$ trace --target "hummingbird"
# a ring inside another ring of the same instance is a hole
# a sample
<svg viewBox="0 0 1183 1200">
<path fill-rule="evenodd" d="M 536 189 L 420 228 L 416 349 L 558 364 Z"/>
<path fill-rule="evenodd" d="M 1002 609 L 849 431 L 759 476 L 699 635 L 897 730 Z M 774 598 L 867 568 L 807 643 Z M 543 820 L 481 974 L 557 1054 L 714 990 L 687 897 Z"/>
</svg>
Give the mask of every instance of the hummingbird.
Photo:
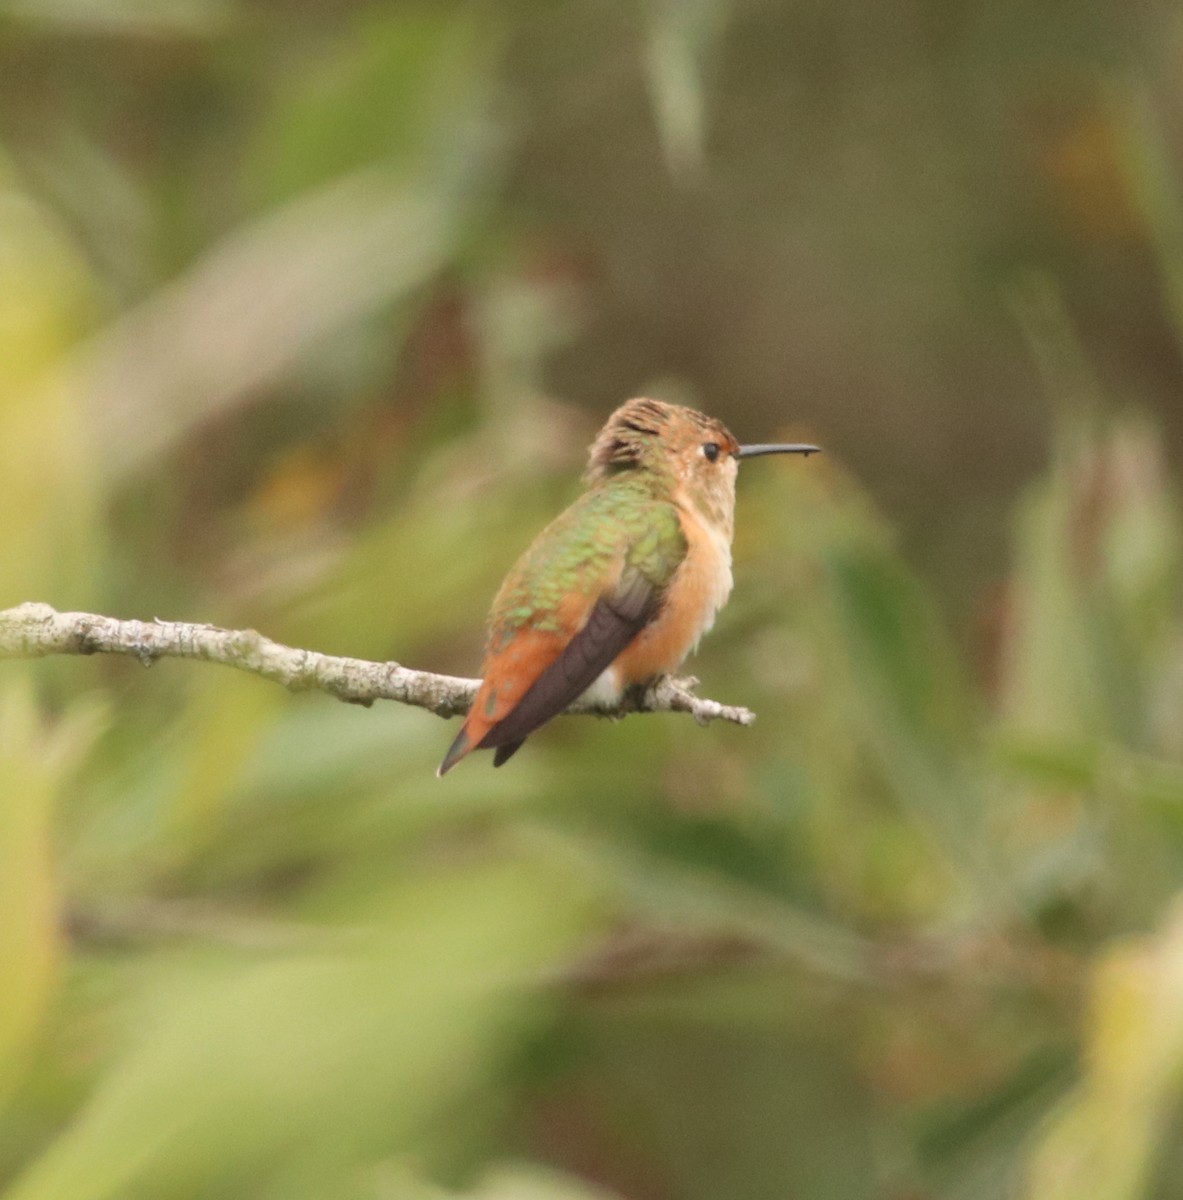
<svg viewBox="0 0 1183 1200">
<path fill-rule="evenodd" d="M 736 479 L 739 460 L 769 454 L 812 454 L 820 447 L 803 444 L 740 444 L 720 421 L 693 409 L 651 398 L 636 398 L 615 409 L 592 444 L 584 478 L 588 489 L 539 534 L 509 572 L 496 597 L 490 614 L 481 686 L 463 725 L 436 772 L 441 777 L 474 749 L 493 749 L 495 768 L 510 759 L 528 736 L 584 694 L 598 704 L 618 704 L 625 690 L 676 670 L 711 625 L 732 590 L 731 544 L 733 535 Z"/>
</svg>

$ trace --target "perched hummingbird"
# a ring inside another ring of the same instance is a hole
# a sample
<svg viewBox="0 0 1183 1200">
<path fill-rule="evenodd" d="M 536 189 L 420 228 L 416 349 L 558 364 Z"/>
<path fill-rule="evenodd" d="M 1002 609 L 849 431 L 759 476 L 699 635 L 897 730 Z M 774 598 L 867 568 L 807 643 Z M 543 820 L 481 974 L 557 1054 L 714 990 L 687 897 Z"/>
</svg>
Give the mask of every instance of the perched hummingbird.
<svg viewBox="0 0 1183 1200">
<path fill-rule="evenodd" d="M 490 618 L 482 684 L 464 724 L 438 769 L 440 777 L 474 749 L 495 748 L 494 767 L 506 762 L 532 733 L 584 693 L 603 703 L 616 703 L 626 688 L 675 671 L 711 624 L 732 590 L 731 552 L 738 460 L 765 454 L 817 452 L 817 446 L 796 444 L 741 446 L 721 422 L 692 409 L 641 397 L 628 401 L 612 414 L 591 447 L 585 479 L 589 489 L 539 535 L 514 566 L 496 596 Z"/>
</svg>

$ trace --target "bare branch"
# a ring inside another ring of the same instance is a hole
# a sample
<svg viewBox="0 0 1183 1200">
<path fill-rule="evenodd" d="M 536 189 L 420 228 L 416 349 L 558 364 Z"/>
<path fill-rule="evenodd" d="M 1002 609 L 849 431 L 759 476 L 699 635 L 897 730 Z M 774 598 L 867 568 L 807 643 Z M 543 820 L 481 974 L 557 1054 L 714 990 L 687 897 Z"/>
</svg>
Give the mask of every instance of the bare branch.
<svg viewBox="0 0 1183 1200">
<path fill-rule="evenodd" d="M 410 669 L 394 662 L 376 662 L 329 655 L 282 645 L 251 630 L 228 630 L 210 625 L 178 622 L 125 620 L 87 613 L 60 613 L 45 603 L 27 603 L 0 612 L 0 658 L 33 658 L 54 655 L 107 653 L 133 656 L 146 666 L 165 656 L 215 662 L 259 675 L 294 691 L 321 690 L 345 701 L 367 706 L 381 698 L 423 708 L 447 718 L 469 710 L 480 681 Z M 615 717 L 634 712 L 687 712 L 703 725 L 715 719 L 750 726 L 755 720 L 754 712 L 698 697 L 690 690 L 697 681 L 663 678 L 611 708 L 579 700 L 567 711 Z"/>
</svg>

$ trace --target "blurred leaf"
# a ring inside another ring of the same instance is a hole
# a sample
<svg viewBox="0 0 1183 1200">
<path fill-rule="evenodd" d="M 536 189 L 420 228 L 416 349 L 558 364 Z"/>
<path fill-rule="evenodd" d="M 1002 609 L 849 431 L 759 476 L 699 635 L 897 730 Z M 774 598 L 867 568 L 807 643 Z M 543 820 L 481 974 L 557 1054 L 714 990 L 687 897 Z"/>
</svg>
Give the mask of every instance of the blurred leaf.
<svg viewBox="0 0 1183 1200">
<path fill-rule="evenodd" d="M 627 1146 L 646 1145 L 674 1195 L 693 1200 L 764 1200 L 768 1197 L 821 1197 L 846 1200 L 877 1196 L 865 1096 L 829 1047 L 817 1041 L 809 1045 L 775 1031 L 729 1028 L 627 1012 L 595 1036 L 599 1105 L 615 1137 Z"/>
<path fill-rule="evenodd" d="M 1011 731 L 1084 750 L 1101 735 L 1114 735 L 1131 747 L 1143 746 L 1156 721 L 1146 685 L 1158 677 L 1178 617 L 1176 599 L 1183 546 L 1183 530 L 1167 480 L 1160 439 L 1143 421 L 1126 417 L 1105 427 L 1085 410 L 1066 409 L 1057 431 L 1050 478 L 1032 488 L 1021 510 L 1001 655 L 1001 713 Z M 1085 371 L 1055 296 L 1042 297 L 1050 319 L 1031 333 L 1044 344 L 1049 387 L 1065 388 Z"/>
<path fill-rule="evenodd" d="M 534 482 L 503 480 L 504 506 L 482 503 L 480 491 L 491 483 L 487 464 L 470 460 L 449 480 L 415 488 L 398 511 L 385 520 L 376 520 L 350 543 L 342 560 L 312 588 L 308 588 L 278 626 L 277 635 L 292 643 L 362 656 L 405 658 L 446 620 L 454 625 L 466 619 L 472 621 L 471 640 L 479 647 L 485 612 L 502 572 L 547 519 L 549 491 Z M 430 563 L 430 571 L 418 567 Z"/>
<path fill-rule="evenodd" d="M 770 701 L 792 751 L 785 757 L 808 770 L 818 846 L 865 847 L 866 858 L 889 871 L 892 859 L 900 863 L 899 879 L 911 878 L 923 903 L 946 910 L 977 901 L 998 912 L 1010 906 L 994 847 L 979 835 L 984 812 L 978 781 L 971 767 L 976 704 L 933 601 L 891 545 L 891 534 L 851 480 L 829 463 L 823 469 L 768 478 L 755 493 L 748 492 L 749 520 L 765 544 L 758 560 L 767 604 L 783 612 L 779 621 L 800 643 L 804 664 L 797 687 L 778 686 Z M 853 852 L 826 883 L 845 895 L 842 873 L 855 866 Z M 897 820 L 885 810 L 905 813 L 916 836 L 910 845 Z M 766 659 L 758 651 L 752 658 L 757 671 Z M 859 887 L 865 890 L 872 877 L 859 875 Z M 778 772 L 783 790 L 787 770 Z"/>
<path fill-rule="evenodd" d="M 511 1032 L 542 1020 L 545 1010 L 521 992 L 530 973 L 578 937 L 586 902 L 569 889 L 558 889 L 550 874 L 520 862 L 470 866 L 464 873 L 406 882 L 371 910 L 375 924 L 367 936 L 338 950 L 274 955 L 269 961 L 217 967 L 195 960 L 157 1000 L 159 1015 L 71 1127 L 6 1194 L 6 1200 L 71 1199 L 191 1192 L 217 1182 L 220 1189 L 302 1163 L 313 1172 L 342 1172 L 402 1145 L 428 1121 L 445 1120 L 448 1109 L 495 1067 Z"/>
<path fill-rule="evenodd" d="M 0 155 L 0 494 L 7 519 L 0 523 L 0 606 L 38 597 L 66 607 L 89 608 L 103 535 L 99 520 L 95 465 L 79 405 L 53 377 L 57 362 L 81 334 L 93 298 L 90 280 L 49 216 L 13 186 L 6 161 Z"/>
<path fill-rule="evenodd" d="M 464 1193 L 466 1200 L 561 1200 L 620 1200 L 617 1193 L 593 1186 L 558 1172 L 534 1166 L 501 1166 L 491 1170 L 478 1187 L 471 1192 Z"/>
<path fill-rule="evenodd" d="M 490 53 L 497 40 L 496 23 L 479 20 L 473 6 L 419 5 L 388 9 L 376 6 L 356 12 L 328 47 L 318 45 L 315 63 L 297 79 L 283 77 L 251 167 L 262 180 L 262 190 L 272 202 L 289 198 L 359 170 L 377 167 L 404 172 L 461 173 L 471 178 L 472 163 L 460 166 L 465 156 L 483 157 L 485 90 Z"/>
<path fill-rule="evenodd" d="M 29 681 L 18 673 L 0 683 L 0 980 L 0 1111 L 29 1059 L 55 983 L 59 956 L 59 908 L 52 831 L 58 800 L 67 779 L 93 740 L 94 713 L 75 705 L 72 715 L 52 730 L 45 727 Z"/>
<path fill-rule="evenodd" d="M 703 167 L 709 59 L 722 37 L 731 7 L 730 0 L 645 0 L 650 15 L 646 59 L 648 82 L 666 161 L 673 177 L 684 180 L 699 173 Z"/>
<path fill-rule="evenodd" d="M 233 0 L 4 0 L 0 5 L 0 15 L 51 28 L 152 37 L 163 35 L 207 35 L 224 30 L 235 7 Z"/>
<path fill-rule="evenodd" d="M 1066 1200 L 1087 1195 L 1092 1200 L 1134 1200 L 1147 1194 L 1161 1144 L 1170 1134 L 1183 1086 L 1183 912 L 1177 900 L 1165 928 L 1155 938 L 1128 942 L 1105 953 L 1094 970 L 1085 1048 L 1084 1077 L 1061 1111 L 1049 1125 L 1031 1154 L 1025 1193 L 1035 1200 Z"/>
<path fill-rule="evenodd" d="M 682 927 L 693 933 L 750 939 L 753 944 L 807 970 L 849 982 L 866 982 L 873 977 L 871 945 L 850 928 L 728 879 L 719 872 L 669 863 L 655 856 L 633 853 L 626 847 L 603 844 L 589 837 L 565 837 L 551 830 L 529 830 L 527 844 L 541 849 L 549 860 L 565 864 L 566 869 L 600 886 L 607 884 L 657 927 Z"/>
<path fill-rule="evenodd" d="M 1050 1106 L 1061 1097 L 1074 1065 L 1065 1047 L 1040 1045 L 1031 1055 L 1003 1077 L 996 1087 L 977 1089 L 967 1106 L 944 1100 L 922 1123 L 923 1133 L 918 1142 L 924 1177 L 933 1181 L 942 1200 L 1002 1200 L 1013 1195 L 1012 1181 L 1028 1147 L 1030 1129 L 1044 1118 Z"/>
<path fill-rule="evenodd" d="M 156 853 L 170 865 L 201 854 L 211 843 L 226 835 L 227 809 L 246 764 L 253 756 L 259 741 L 289 701 L 279 689 L 267 686 L 265 681 L 236 673 L 225 679 L 220 672 L 210 672 L 193 680 L 183 718 L 184 744 L 170 748 L 179 783 L 169 805 Z"/>
<path fill-rule="evenodd" d="M 164 452 L 195 427 L 263 386 L 297 370 L 302 360 L 325 339 L 381 305 L 405 297 L 441 267 L 458 233 L 464 209 L 463 180 L 449 190 L 415 187 L 371 169 L 327 185 L 226 239 L 187 275 L 106 332 L 73 363 L 72 379 L 92 412 L 102 467 L 108 480 L 118 480 Z"/>
<path fill-rule="evenodd" d="M 964 731 L 968 714 L 967 697 L 956 687 L 958 671 L 925 596 L 915 582 L 887 555 L 834 549 L 827 562 L 832 575 L 832 594 L 838 605 L 838 616 L 852 656 L 859 665 L 865 685 L 877 689 L 882 712 L 890 713 L 900 732 L 914 739 L 956 746 L 948 737 Z"/>
<path fill-rule="evenodd" d="M 1170 135 L 1153 97 L 1144 85 L 1124 90 L 1111 87 L 1109 99 L 1112 119 L 1122 132 L 1119 148 L 1132 193 L 1151 236 L 1158 257 L 1165 293 L 1173 318 L 1172 327 L 1176 340 L 1183 340 L 1183 183 L 1170 147 Z"/>
</svg>

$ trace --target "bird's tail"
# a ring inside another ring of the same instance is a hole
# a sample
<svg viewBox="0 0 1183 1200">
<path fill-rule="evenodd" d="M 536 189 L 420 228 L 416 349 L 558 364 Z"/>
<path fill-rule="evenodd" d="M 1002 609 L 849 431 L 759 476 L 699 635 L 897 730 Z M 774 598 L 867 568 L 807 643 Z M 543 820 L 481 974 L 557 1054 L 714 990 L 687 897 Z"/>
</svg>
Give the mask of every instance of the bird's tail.
<svg viewBox="0 0 1183 1200">
<path fill-rule="evenodd" d="M 461 728 L 436 772 L 438 777 L 442 777 L 473 750 L 481 747 L 483 739 L 495 724 L 494 707 L 491 701 L 495 699 L 496 690 L 487 673 Z"/>
<path fill-rule="evenodd" d="M 437 770 L 437 777 L 442 777 L 450 770 L 474 748 L 474 744 L 469 735 L 468 722 L 466 721 L 451 745 L 448 751 Z"/>
</svg>

